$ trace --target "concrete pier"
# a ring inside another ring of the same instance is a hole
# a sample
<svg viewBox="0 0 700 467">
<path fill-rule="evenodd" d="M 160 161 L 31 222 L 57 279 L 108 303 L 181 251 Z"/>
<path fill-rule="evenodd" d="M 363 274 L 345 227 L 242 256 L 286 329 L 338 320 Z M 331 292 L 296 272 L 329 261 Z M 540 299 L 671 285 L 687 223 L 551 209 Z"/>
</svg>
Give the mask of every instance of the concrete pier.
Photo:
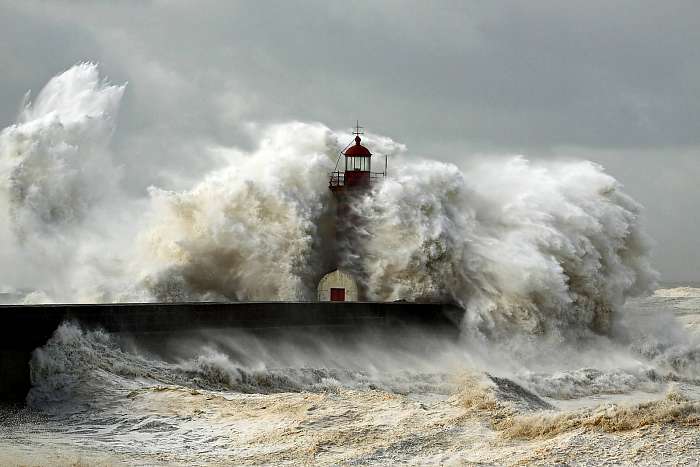
<svg viewBox="0 0 700 467">
<path fill-rule="evenodd" d="M 0 402 L 22 402 L 31 386 L 29 367 L 32 351 L 45 343 L 62 322 L 73 321 L 88 329 L 100 328 L 112 333 L 152 338 L 165 337 L 181 332 L 197 330 L 230 328 L 258 330 L 287 328 L 322 328 L 327 331 L 340 333 L 359 332 L 366 328 L 394 330 L 401 326 L 427 327 L 456 337 L 463 312 L 455 306 L 431 303 L 387 302 L 242 302 L 232 303 L 198 302 L 194 303 L 154 303 L 63 305 L 0 305 Z"/>
</svg>

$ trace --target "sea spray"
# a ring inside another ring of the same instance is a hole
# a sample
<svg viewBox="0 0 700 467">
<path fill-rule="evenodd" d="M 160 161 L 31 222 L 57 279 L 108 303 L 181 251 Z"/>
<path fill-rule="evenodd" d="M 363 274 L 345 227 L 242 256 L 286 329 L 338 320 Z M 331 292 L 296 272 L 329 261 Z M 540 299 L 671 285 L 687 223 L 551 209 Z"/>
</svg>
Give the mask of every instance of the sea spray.
<svg viewBox="0 0 700 467">
<path fill-rule="evenodd" d="M 27 96 L 16 123 L 0 131 L 0 205 L 1 213 L 0 232 L 3 266 L 0 272 L 0 282 L 14 289 L 32 290 L 27 299 L 33 302 L 69 301 L 73 302 L 111 300 L 110 290 L 119 289 L 115 284 L 105 285 L 107 281 L 115 282 L 113 274 L 105 274 L 106 270 L 114 267 L 113 254 L 123 246 L 110 236 L 121 233 L 117 206 L 124 205 L 119 188 L 122 171 L 114 161 L 109 147 L 125 86 L 112 84 L 100 78 L 96 64 L 81 63 L 51 79 L 41 92 L 32 100 Z"/>
<path fill-rule="evenodd" d="M 353 270 L 371 300 L 453 301 L 467 308 L 463 340 L 454 344 L 401 335 L 375 342 L 353 338 L 346 347 L 316 332 L 303 337 L 284 329 L 285 339 L 258 340 L 258 336 L 221 330 L 170 343 L 162 355 L 133 348 L 120 337 L 66 323 L 31 357 L 32 386 L 28 410 L 43 414 L 2 428 L 2 450 L 8 462 L 17 462 L 17 453 L 52 457 L 74 446 L 93 452 L 126 453 L 129 463 L 279 463 L 291 461 L 326 463 L 387 463 L 532 462 L 641 463 L 645 444 L 655 445 L 653 463 L 697 460 L 698 403 L 681 392 L 697 395 L 700 375 L 697 339 L 682 339 L 658 317 L 657 302 L 647 297 L 648 310 L 627 299 L 653 288 L 655 274 L 649 264 L 649 243 L 641 229 L 641 209 L 601 167 L 588 162 L 529 162 L 523 157 L 489 158 L 462 170 L 454 164 L 396 158 L 388 179 L 351 205 L 363 222 L 353 230 L 353 253 L 342 264 Z M 231 155 L 228 166 L 217 169 L 185 191 L 152 187 L 137 201 L 125 199 L 119 187 L 120 162 L 108 147 L 123 89 L 100 80 L 95 65 L 81 64 L 56 77 L 0 138 L 0 225 L 1 290 L 33 289 L 25 301 L 94 301 L 308 299 L 328 262 L 327 221 L 334 208 L 325 177 L 346 137 L 319 124 L 292 122 L 263 129 L 256 149 Z M 389 139 L 369 135 L 365 142 L 378 154 L 406 151 Z M 670 386 L 666 399 L 642 402 Z M 456 388 L 460 372 L 477 375 Z"/>
<path fill-rule="evenodd" d="M 460 171 L 455 165 L 425 160 L 396 168 L 392 177 L 375 188 L 357 208 L 358 216 L 365 219 L 364 246 L 359 258 L 368 274 L 367 287 L 371 298 L 381 300 L 405 299 L 414 300 L 428 299 L 457 302 L 468 310 L 466 325 L 490 334 L 515 329 L 538 333 L 557 329 L 588 328 L 607 331 L 609 323 L 609 314 L 622 306 L 628 296 L 644 293 L 654 284 L 656 275 L 649 262 L 649 241 L 640 226 L 641 207 L 621 191 L 620 185 L 599 166 L 589 162 L 530 163 L 520 156 L 483 162 L 470 170 Z"/>
<path fill-rule="evenodd" d="M 82 63 L 51 79 L 33 101 L 27 101 L 15 124 L 4 129 L 0 134 L 0 185 L 5 193 L 12 225 L 20 238 L 45 233 L 55 227 L 82 222 L 89 214 L 90 209 L 102 199 L 113 194 L 120 176 L 119 170 L 114 167 L 108 146 L 116 124 L 116 118 L 125 87 L 110 84 L 100 78 L 95 64 Z"/>
<path fill-rule="evenodd" d="M 151 188 L 151 219 L 141 237 L 144 244 L 145 269 L 161 265 L 143 278 L 143 283 L 159 300 L 172 300 L 217 298 L 235 300 L 309 300 L 315 297 L 315 284 L 321 268 L 319 228 L 330 201 L 330 194 L 327 189 L 327 173 L 331 171 L 338 142 L 330 130 L 319 124 L 292 123 L 273 127 L 266 131 L 259 148 L 252 154 L 238 158 L 228 167 L 212 173 L 190 190 L 183 192 L 174 192 Z"/>
<path fill-rule="evenodd" d="M 33 407 L 49 407 L 60 403 L 69 405 L 91 403 L 95 393 L 117 397 L 133 390 L 161 385 L 240 393 L 269 394 L 281 392 L 305 392 L 333 391 L 339 388 L 365 390 L 371 388 L 400 392 L 448 393 L 454 388 L 450 378 L 436 371 L 436 358 L 440 359 L 440 369 L 448 368 L 459 357 L 459 348 L 432 335 L 416 333 L 409 340 L 375 336 L 367 332 L 341 344 L 318 330 L 311 336 L 302 331 L 289 330 L 281 335 L 263 336 L 243 331 L 230 330 L 184 333 L 171 338 L 141 336 L 138 348 L 126 339 L 98 330 L 87 330 L 75 323 L 65 323 L 59 326 L 47 343 L 34 351 L 30 362 L 32 386 L 28 400 Z M 431 349 L 433 354 L 423 355 L 424 349 Z M 150 340 L 154 348 L 147 346 Z"/>
<path fill-rule="evenodd" d="M 151 187 L 140 200 L 129 200 L 120 192 L 118 162 L 108 147 L 124 88 L 100 80 L 95 64 L 80 64 L 54 78 L 0 138 L 0 197 L 12 240 L 3 244 L 2 256 L 12 258 L 24 274 L 2 273 L 5 285 L 36 290 L 27 298 L 40 301 L 313 300 L 318 279 L 329 268 L 333 242 L 326 225 L 334 214 L 333 200 L 326 179 L 347 136 L 316 123 L 294 122 L 274 125 L 261 130 L 257 147 L 249 152 L 231 150 L 227 166 L 213 171 L 184 192 Z M 464 327 L 489 337 L 512 332 L 577 335 L 578 330 L 608 331 L 611 316 L 628 297 L 646 292 L 656 279 L 649 262 L 649 243 L 641 228 L 641 209 L 600 166 L 586 161 L 529 163 L 524 157 L 488 158 L 463 170 L 452 164 L 401 157 L 395 158 L 389 177 L 352 203 L 353 214 L 362 219 L 348 235 L 356 242 L 340 264 L 354 272 L 370 300 L 454 301 L 468 310 Z M 405 148 L 386 137 L 367 135 L 366 142 L 376 154 L 405 154 Z M 125 174 L 139 167 L 123 167 Z"/>
</svg>

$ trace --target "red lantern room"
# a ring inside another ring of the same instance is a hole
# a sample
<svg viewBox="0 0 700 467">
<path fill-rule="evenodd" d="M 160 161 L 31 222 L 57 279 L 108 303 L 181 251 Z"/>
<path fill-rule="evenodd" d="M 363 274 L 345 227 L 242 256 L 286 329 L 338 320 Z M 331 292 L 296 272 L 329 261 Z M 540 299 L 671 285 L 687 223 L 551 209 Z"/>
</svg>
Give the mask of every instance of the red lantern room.
<svg viewBox="0 0 700 467">
<path fill-rule="evenodd" d="M 345 159 L 345 171 L 337 170 L 340 160 L 336 165 L 336 171 L 332 172 L 329 181 L 329 188 L 334 192 L 340 192 L 347 189 L 364 188 L 368 188 L 374 180 L 385 177 L 386 173 L 386 159 L 385 161 L 385 172 L 371 172 L 371 160 L 372 154 L 366 147 L 362 145 L 360 135 L 364 133 L 358 122 L 353 133 L 355 134 L 354 143 L 351 143 L 341 152 Z"/>
</svg>

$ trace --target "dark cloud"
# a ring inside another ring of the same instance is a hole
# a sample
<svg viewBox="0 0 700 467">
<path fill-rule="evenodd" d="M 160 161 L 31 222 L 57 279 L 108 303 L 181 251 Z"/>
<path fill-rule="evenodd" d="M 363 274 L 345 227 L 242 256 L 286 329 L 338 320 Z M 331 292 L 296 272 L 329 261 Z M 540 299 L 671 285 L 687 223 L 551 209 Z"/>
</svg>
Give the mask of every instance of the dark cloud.
<svg viewBox="0 0 700 467">
<path fill-rule="evenodd" d="M 579 156 L 596 160 L 624 182 L 629 192 L 648 207 L 648 224 L 658 243 L 657 263 L 667 279 L 699 279 L 700 251 L 697 245 L 700 229 L 691 212 L 700 199 L 696 184 L 700 171 L 696 161 L 700 140 L 700 4 L 695 1 L 654 2 L 646 1 L 419 2 L 397 1 L 373 2 L 285 2 L 141 1 L 46 2 L 28 0 L 23 2 L 0 1 L 0 63 L 0 124 L 11 123 L 24 91 L 39 88 L 50 76 L 81 60 L 96 60 L 113 81 L 130 81 L 114 146 L 129 175 L 125 182 L 133 194 L 143 193 L 147 184 L 184 185 L 218 163 L 201 149 L 210 145 L 254 146 L 249 122 L 266 123 L 293 119 L 321 121 L 332 127 L 346 127 L 357 117 L 372 129 L 406 143 L 412 153 L 460 162 L 477 153 L 519 152 L 531 157 Z"/>
</svg>

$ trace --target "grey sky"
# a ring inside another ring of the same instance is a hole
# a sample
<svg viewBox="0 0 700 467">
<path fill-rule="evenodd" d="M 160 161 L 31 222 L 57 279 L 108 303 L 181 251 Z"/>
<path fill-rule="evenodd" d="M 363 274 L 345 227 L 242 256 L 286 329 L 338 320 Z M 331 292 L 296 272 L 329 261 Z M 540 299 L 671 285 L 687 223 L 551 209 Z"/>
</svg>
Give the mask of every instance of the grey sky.
<svg viewBox="0 0 700 467">
<path fill-rule="evenodd" d="M 102 72 L 115 82 L 129 81 L 114 148 L 128 175 L 125 186 L 137 196 L 151 183 L 167 187 L 210 170 L 213 163 L 196 150 L 203 144 L 251 146 L 246 124 L 292 120 L 320 121 L 334 128 L 346 128 L 357 118 L 374 131 L 404 142 L 413 154 L 458 162 L 477 154 L 523 153 L 530 158 L 577 157 L 597 161 L 624 183 L 628 192 L 647 207 L 648 229 L 657 242 L 655 261 L 665 280 L 699 280 L 700 186 L 700 2 L 694 1 L 442 1 L 428 2 L 268 1 L 260 2 L 196 1 L 0 1 L 0 126 L 12 123 L 25 90 L 38 91 L 50 77 L 82 60 L 99 61 Z"/>
</svg>

